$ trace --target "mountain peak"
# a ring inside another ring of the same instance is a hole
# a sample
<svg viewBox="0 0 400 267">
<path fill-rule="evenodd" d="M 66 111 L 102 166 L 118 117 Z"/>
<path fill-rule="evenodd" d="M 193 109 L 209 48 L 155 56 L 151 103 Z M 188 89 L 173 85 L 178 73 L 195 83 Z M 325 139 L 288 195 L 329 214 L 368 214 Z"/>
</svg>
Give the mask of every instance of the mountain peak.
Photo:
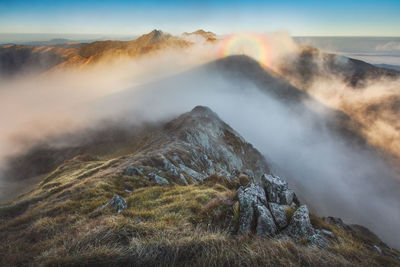
<svg viewBox="0 0 400 267">
<path fill-rule="evenodd" d="M 149 45 L 161 42 L 172 37 L 171 35 L 163 32 L 163 31 L 156 29 L 154 29 L 154 30 L 147 34 L 145 34 L 136 39 L 134 42 L 143 44 L 144 45 Z"/>
<path fill-rule="evenodd" d="M 212 111 L 209 107 L 205 106 L 201 106 L 199 105 L 192 109 L 190 112 L 192 115 L 209 116 L 213 116 L 218 117 L 217 114 Z"/>
<path fill-rule="evenodd" d="M 148 34 L 152 35 L 154 37 L 158 37 L 164 34 L 161 30 L 160 30 L 155 29 Z"/>
<path fill-rule="evenodd" d="M 203 29 L 199 29 L 199 30 L 189 33 L 185 32 L 184 34 L 183 32 L 183 36 L 202 36 L 207 41 L 211 42 L 216 41 L 216 34 L 212 32 L 208 31 L 204 31 Z"/>
</svg>

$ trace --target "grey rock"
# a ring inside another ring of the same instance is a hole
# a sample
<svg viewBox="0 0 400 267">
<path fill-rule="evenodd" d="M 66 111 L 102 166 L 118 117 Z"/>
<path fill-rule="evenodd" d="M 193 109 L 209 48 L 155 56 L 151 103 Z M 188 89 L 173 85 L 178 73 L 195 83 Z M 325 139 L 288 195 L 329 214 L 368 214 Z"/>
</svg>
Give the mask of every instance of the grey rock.
<svg viewBox="0 0 400 267">
<path fill-rule="evenodd" d="M 187 173 L 190 177 L 194 178 L 197 182 L 202 182 L 207 176 L 204 175 L 186 166 L 182 164 L 179 165 L 181 166 L 179 166 L 183 172 Z"/>
<path fill-rule="evenodd" d="M 250 231 L 252 226 L 255 221 L 256 217 L 256 210 L 257 206 L 262 206 L 266 202 L 266 198 L 264 190 L 260 186 L 253 184 L 249 185 L 251 186 L 245 187 L 240 187 L 238 190 L 238 195 L 240 208 L 239 217 L 239 232 L 246 233 Z"/>
<path fill-rule="evenodd" d="M 275 177 L 271 175 L 264 174 L 261 178 L 261 184 L 265 191 L 267 196 L 268 201 L 271 202 L 286 205 L 291 205 L 293 201 L 294 196 L 294 192 L 292 190 L 288 189 L 288 185 L 286 181 L 285 181 L 279 177 Z"/>
<path fill-rule="evenodd" d="M 111 206 L 120 213 L 122 211 L 127 208 L 127 204 L 125 199 L 122 197 L 116 194 L 115 194 L 111 200 L 110 199 L 109 205 Z"/>
<path fill-rule="evenodd" d="M 149 173 L 148 176 L 153 182 L 155 182 L 160 185 L 169 185 L 169 184 L 168 180 L 154 173 Z"/>
<path fill-rule="evenodd" d="M 268 208 L 263 205 L 258 205 L 256 210 L 258 216 L 257 221 L 256 232 L 258 236 L 263 237 L 272 237 L 276 235 L 277 231 L 277 229 L 275 225 L 274 220 Z"/>
<path fill-rule="evenodd" d="M 325 238 L 321 233 L 319 230 L 315 230 L 315 233 L 308 238 L 308 241 L 315 246 L 322 248 L 324 248 L 328 247 L 328 244 Z"/>
<path fill-rule="evenodd" d="M 334 233 L 330 231 L 325 229 L 322 229 L 321 232 L 323 234 L 326 236 L 331 237 L 329 238 L 333 238 L 336 236 L 333 234 Z"/>
<path fill-rule="evenodd" d="M 143 175 L 143 170 L 140 168 L 134 166 L 130 166 L 125 170 L 124 174 L 131 176 L 136 175 Z"/>
<path fill-rule="evenodd" d="M 269 203 L 269 208 L 274 218 L 276 224 L 279 229 L 281 229 L 285 228 L 288 224 L 287 216 L 286 214 L 286 210 L 287 206 L 274 203 Z"/>
<path fill-rule="evenodd" d="M 127 189 L 123 190 L 127 193 L 131 194 L 133 192 L 131 190 Z"/>
<path fill-rule="evenodd" d="M 373 248 L 378 251 L 379 254 L 382 254 L 382 249 L 379 247 L 375 245 L 374 244 Z"/>
<path fill-rule="evenodd" d="M 295 212 L 292 217 L 288 226 L 285 230 L 286 234 L 296 241 L 301 241 L 299 240 L 306 239 L 314 245 L 320 247 L 326 247 L 327 245 L 325 238 L 317 231 L 313 227 L 310 220 L 309 213 L 308 209 L 306 205 L 301 205 Z"/>
<path fill-rule="evenodd" d="M 168 160 L 164 158 L 162 162 L 163 162 L 163 170 L 165 170 L 170 176 L 174 177 L 178 177 L 179 175 L 179 168 L 178 168 L 169 161 Z"/>
</svg>

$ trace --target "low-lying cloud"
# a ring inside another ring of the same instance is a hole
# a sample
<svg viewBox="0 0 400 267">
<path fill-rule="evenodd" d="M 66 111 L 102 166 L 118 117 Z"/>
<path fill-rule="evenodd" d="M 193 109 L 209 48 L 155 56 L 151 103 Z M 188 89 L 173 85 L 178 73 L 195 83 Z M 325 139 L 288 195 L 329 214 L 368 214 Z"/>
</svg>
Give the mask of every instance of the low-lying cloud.
<svg viewBox="0 0 400 267">
<path fill-rule="evenodd" d="M 207 44 L 206 50 L 199 45 L 183 54 L 176 51 L 111 66 L 99 66 L 90 70 L 51 73 L 44 76 L 10 81 L 0 84 L 0 122 L 1 166 L 7 156 L 24 152 L 34 143 L 47 137 L 72 132 L 94 126 L 105 118 L 138 124 L 143 122 L 166 120 L 185 112 L 197 105 L 208 106 L 264 154 L 277 173 L 287 178 L 291 186 L 296 188 L 301 198 L 315 211 L 321 215 L 339 216 L 352 223 L 358 223 L 368 226 L 393 245 L 400 246 L 397 223 L 400 219 L 400 209 L 399 184 L 389 166 L 374 153 L 356 145 L 351 145 L 329 129 L 325 124 L 331 113 L 319 114 L 311 112 L 313 101 L 304 104 L 286 103 L 267 93 L 269 88 L 260 88 L 251 80 L 238 80 L 215 69 L 199 68 L 186 73 L 182 71 L 216 58 L 216 47 Z M 286 58 L 297 49 L 288 36 L 281 33 L 271 40 L 271 53 L 279 56 L 272 59 L 272 65 L 282 57 Z M 281 50 L 278 45 L 280 41 L 285 42 Z"/>
</svg>

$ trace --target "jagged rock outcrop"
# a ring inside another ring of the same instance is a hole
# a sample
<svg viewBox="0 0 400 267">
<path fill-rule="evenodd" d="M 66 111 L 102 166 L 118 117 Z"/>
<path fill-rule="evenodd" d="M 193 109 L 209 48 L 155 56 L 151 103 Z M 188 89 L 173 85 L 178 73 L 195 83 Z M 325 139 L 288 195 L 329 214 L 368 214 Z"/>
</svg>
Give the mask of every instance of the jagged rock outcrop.
<svg viewBox="0 0 400 267">
<path fill-rule="evenodd" d="M 299 204 L 293 191 L 288 188 L 288 183 L 279 177 L 268 174 L 263 174 L 260 183 L 251 183 L 247 186 L 241 186 L 238 190 L 239 207 L 240 211 L 239 218 L 239 233 L 247 233 L 251 231 L 255 232 L 259 237 L 273 237 L 279 234 L 290 237 L 297 242 L 302 242 L 306 241 L 319 247 L 323 247 L 327 246 L 327 242 L 322 233 L 314 228 L 311 223 L 307 206 L 303 205 L 298 208 Z M 296 208 L 293 216 L 289 218 L 288 210 Z M 334 235 L 331 232 L 326 234 Z"/>
<path fill-rule="evenodd" d="M 147 142 L 152 145 L 141 148 L 131 157 L 127 158 L 124 175 L 143 175 L 149 177 L 150 172 L 164 178 L 170 183 L 184 184 L 201 183 L 210 176 L 214 174 L 220 174 L 232 180 L 242 174 L 247 175 L 253 182 L 257 182 L 262 174 L 270 172 L 265 159 L 253 146 L 245 141 L 240 135 L 224 122 L 208 107 L 197 106 L 190 112 L 184 114 L 168 123 L 159 131 L 155 133 L 152 139 Z"/>
<path fill-rule="evenodd" d="M 220 175 L 231 181 L 235 181 L 240 186 L 237 192 L 239 203 L 239 212 L 238 233 L 243 234 L 252 232 L 261 237 L 273 237 L 277 235 L 286 235 L 297 241 L 305 240 L 322 247 L 325 239 L 311 225 L 307 207 L 303 206 L 298 209 L 299 203 L 293 190 L 289 189 L 288 184 L 285 180 L 271 173 L 264 157 L 236 132 L 219 118 L 212 110 L 206 107 L 197 106 L 190 112 L 184 114 L 167 124 L 147 142 L 151 145 L 138 150 L 133 156 L 126 159 L 127 166 L 123 174 L 142 176 L 159 185 L 167 185 L 173 183 L 185 185 L 192 183 L 202 183 L 212 175 Z M 289 216 L 288 209 L 297 209 L 291 219 Z"/>
</svg>

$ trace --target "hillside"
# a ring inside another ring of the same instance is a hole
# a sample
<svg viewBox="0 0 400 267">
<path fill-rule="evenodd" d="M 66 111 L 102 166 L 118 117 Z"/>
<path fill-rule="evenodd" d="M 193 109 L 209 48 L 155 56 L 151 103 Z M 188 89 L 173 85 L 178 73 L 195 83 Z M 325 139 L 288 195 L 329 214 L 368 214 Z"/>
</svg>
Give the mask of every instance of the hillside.
<svg viewBox="0 0 400 267">
<path fill-rule="evenodd" d="M 285 61 L 275 69 L 298 87 L 301 88 L 306 88 L 316 79 L 333 77 L 338 78 L 353 88 L 364 88 L 367 84 L 369 80 L 384 79 L 394 79 L 400 77 L 397 71 L 387 68 L 370 64 L 363 61 L 333 54 L 322 52 L 315 48 L 306 46 L 300 46 L 298 52 L 293 59 Z"/>
<path fill-rule="evenodd" d="M 151 265 L 197 265 L 206 266 L 237 265 L 319 266 L 323 265 L 340 266 L 368 265 L 397 266 L 400 261 L 400 253 L 390 248 L 365 227 L 345 224 L 338 218 L 328 217 L 323 219 L 309 212 L 307 206 L 300 203 L 296 195 L 284 179 L 271 172 L 268 161 L 256 149 L 207 107 L 198 107 L 168 122 L 137 135 L 137 139 L 116 151 L 101 156 L 82 154 L 64 162 L 40 181 L 33 189 L 8 205 L 0 207 L 0 238 L 7 241 L 0 244 L 1 265 L 77 265 L 81 266 L 122 265 L 146 266 Z"/>
</svg>

